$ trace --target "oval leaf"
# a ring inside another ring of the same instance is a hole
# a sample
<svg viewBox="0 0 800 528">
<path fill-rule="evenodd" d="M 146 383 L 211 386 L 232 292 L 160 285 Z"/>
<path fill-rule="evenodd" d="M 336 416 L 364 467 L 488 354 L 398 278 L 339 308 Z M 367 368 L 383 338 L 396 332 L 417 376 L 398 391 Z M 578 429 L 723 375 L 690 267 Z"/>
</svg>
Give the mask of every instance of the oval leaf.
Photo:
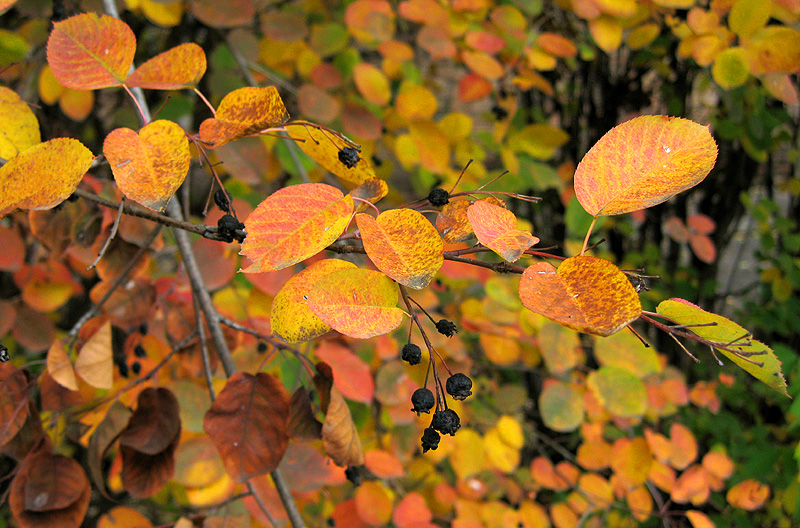
<svg viewBox="0 0 800 528">
<path fill-rule="evenodd" d="M 547 427 L 558 432 L 568 432 L 577 429 L 583 422 L 585 408 L 583 398 L 569 385 L 562 383 L 553 383 L 545 387 L 542 391 L 539 398 L 539 408 L 544 422 Z"/>
<path fill-rule="evenodd" d="M 91 165 L 93 158 L 92 153 L 79 141 L 69 138 L 57 138 L 33 146 L 13 158 L 0 168 L 0 218 L 16 208 L 29 209 L 50 209 L 71 195 Z"/>
<path fill-rule="evenodd" d="M 38 122 L 29 105 L 22 101 L 17 93 L 7 87 L 0 87 L 0 158 L 9 160 L 21 152 L 39 143 L 41 139 Z"/>
<path fill-rule="evenodd" d="M 261 373 L 254 375 L 239 372 L 230 377 L 215 401 L 207 412 L 204 421 L 204 429 L 219 451 L 229 475 L 240 483 L 252 477 L 268 473 L 277 467 L 288 445 L 288 435 L 289 397 L 281 382 L 271 374 Z"/>
<path fill-rule="evenodd" d="M 336 240 L 346 228 L 353 210 L 352 196 L 344 196 L 340 190 L 329 185 L 317 183 L 308 183 L 283 188 L 269 196 L 249 215 L 245 223 L 248 236 L 242 244 L 240 253 L 255 263 L 242 271 L 249 273 L 279 270 L 311 257 Z"/>
<path fill-rule="evenodd" d="M 129 26 L 123 21 L 106 15 L 100 16 L 94 13 L 83 13 L 55 23 L 47 44 L 47 60 L 53 74 L 60 83 L 66 87 L 81 90 L 90 90 L 121 85 L 127 77 L 134 58 L 136 43 L 134 34 Z"/>
<path fill-rule="evenodd" d="M 364 456 L 360 439 L 347 403 L 334 385 L 333 374 L 330 366 L 320 361 L 316 366 L 317 373 L 314 377 L 314 382 L 320 397 L 322 411 L 325 415 L 322 430 L 323 444 L 325 451 L 335 464 L 341 467 L 364 464 Z"/>
<path fill-rule="evenodd" d="M 357 184 L 361 184 L 377 177 L 368 160 L 360 156 L 360 147 L 339 134 L 327 129 L 323 130 L 319 125 L 303 121 L 296 121 L 286 126 L 285 128 L 290 137 L 295 139 L 302 150 L 310 157 L 327 170 L 346 181 Z M 343 149 L 353 149 L 348 151 Z"/>
<path fill-rule="evenodd" d="M 131 448 L 148 455 L 155 455 L 167 449 L 180 433 L 181 427 L 178 401 L 172 392 L 165 388 L 154 389 L 150 387 L 143 390 L 138 396 L 137 407 L 120 439 L 120 445 Z"/>
<path fill-rule="evenodd" d="M 198 83 L 205 73 L 207 64 L 205 54 L 199 46 L 193 43 L 185 43 L 170 49 L 152 58 L 137 68 L 126 80 L 126 85 L 131 87 L 136 86 L 149 89 L 172 90 L 189 87 L 193 87 Z"/>
<path fill-rule="evenodd" d="M 633 418 L 642 416 L 646 410 L 647 398 L 647 391 L 642 381 L 633 374 L 621 368 L 610 366 L 604 366 L 599 369 L 590 373 L 587 379 L 587 385 L 604 408 L 614 415 L 625 418 Z"/>
<path fill-rule="evenodd" d="M 606 337 L 622 329 L 641 315 L 641 305 L 638 295 L 625 274 L 611 262 L 596 257 L 579 256 L 567 259 L 561 263 L 557 271 L 552 265 L 546 262 L 539 262 L 527 268 L 520 279 L 519 290 L 520 299 L 526 308 L 570 328 L 583 332 Z"/>
<path fill-rule="evenodd" d="M 115 401 L 108 410 L 100 423 L 92 434 L 89 440 L 87 459 L 90 476 L 95 486 L 106 496 L 103 474 L 102 470 L 103 458 L 107 450 L 124 430 L 127 426 L 133 413 L 130 409 L 118 401 Z"/>
<path fill-rule="evenodd" d="M 58 339 L 53 342 L 48 352 L 46 361 L 48 374 L 60 385 L 72 391 L 78 391 L 78 386 L 75 371 L 60 340 Z"/>
<path fill-rule="evenodd" d="M 764 344 L 751 338 L 751 334 L 745 329 L 727 318 L 708 312 L 685 300 L 676 298 L 662 301 L 657 308 L 656 312 L 680 325 L 688 325 L 686 329 L 715 344 L 714 348 L 743 369 L 778 392 L 788 396 L 786 381 L 781 371 L 781 363 L 772 350 Z M 705 324 L 714 326 L 696 326 Z"/>
<path fill-rule="evenodd" d="M 155 211 L 163 211 L 171 197 L 184 181 L 189 169 L 191 158 L 188 141 L 183 130 L 175 122 L 164 120 L 157 120 L 143 127 L 138 133 L 128 128 L 115 129 L 106 137 L 103 147 L 104 154 L 108 159 L 116 181 L 120 189 L 130 198 Z"/>
<path fill-rule="evenodd" d="M 479 242 L 490 249 L 509 262 L 514 262 L 520 258 L 524 252 L 540 240 L 526 232 L 516 229 L 517 220 L 515 215 L 507 209 L 490 203 L 484 200 L 479 200 L 468 207 L 466 212 L 471 226 Z"/>
<path fill-rule="evenodd" d="M 356 268 L 354 264 L 343 260 L 333 259 L 326 259 L 315 263 L 295 275 L 287 281 L 277 294 L 272 302 L 270 316 L 270 326 L 273 332 L 290 343 L 296 343 L 309 340 L 327 333 L 331 328 L 314 314 L 307 304 L 308 297 L 313 287 L 322 277 L 345 268 Z"/>
<path fill-rule="evenodd" d="M 642 116 L 620 124 L 604 135 L 587 153 L 579 164 L 574 177 L 577 198 L 585 210 L 595 216 L 617 215 L 649 207 L 663 202 L 676 194 L 694 186 L 704 179 L 713 167 L 717 156 L 717 146 L 707 128 L 686 119 L 663 116 Z"/>
<path fill-rule="evenodd" d="M 30 512 L 45 512 L 65 509 L 78 500 L 89 486 L 89 481 L 80 465 L 74 460 L 61 455 L 54 455 L 46 451 L 40 451 L 25 462 L 29 465 L 27 473 L 27 481 L 25 487 L 25 509 Z"/>
<path fill-rule="evenodd" d="M 28 382 L 24 373 L 9 363 L 0 363 L 0 385 L 0 446 L 5 445 L 15 437 L 25 423 L 29 413 L 28 396 Z"/>
<path fill-rule="evenodd" d="M 226 95 L 221 101 L 214 118 L 205 119 L 199 129 L 199 138 L 211 147 L 215 148 L 234 140 L 257 133 L 263 130 L 280 125 L 288 120 L 289 115 L 277 90 L 274 86 L 268 87 L 246 87 L 235 90 Z"/>
<path fill-rule="evenodd" d="M 364 339 L 388 333 L 398 327 L 402 321 L 404 312 L 396 307 L 398 300 L 398 290 L 394 282 L 381 272 L 356 268 L 337 271 L 324 277 L 317 282 L 309 296 L 308 305 L 316 315 L 335 330 L 347 336 Z"/>
<path fill-rule="evenodd" d="M 111 323 L 107 321 L 98 330 L 82 347 L 75 362 L 75 372 L 92 387 L 104 389 L 110 389 L 113 384 L 112 332 Z"/>
<path fill-rule="evenodd" d="M 356 221 L 361 234 L 364 247 L 368 256 L 378 269 L 399 283 L 417 289 L 422 289 L 428 285 L 443 263 L 443 242 L 436 228 L 419 212 L 404 208 L 382 212 L 376 219 L 369 215 L 362 213 L 356 215 Z"/>
</svg>

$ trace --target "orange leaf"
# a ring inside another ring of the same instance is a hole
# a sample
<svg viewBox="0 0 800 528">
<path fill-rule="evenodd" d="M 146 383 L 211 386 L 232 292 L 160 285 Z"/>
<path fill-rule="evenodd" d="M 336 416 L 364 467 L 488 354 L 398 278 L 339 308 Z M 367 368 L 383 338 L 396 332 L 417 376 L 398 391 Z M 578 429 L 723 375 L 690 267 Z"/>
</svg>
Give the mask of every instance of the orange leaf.
<svg viewBox="0 0 800 528">
<path fill-rule="evenodd" d="M 3 191 L 0 195 L 0 218 L 16 208 L 29 209 L 50 209 L 71 195 L 92 163 L 93 155 L 81 142 L 70 138 L 57 138 L 33 146 L 14 157 L 0 168 L 0 187 Z"/>
<path fill-rule="evenodd" d="M 363 361 L 344 345 L 335 341 L 324 341 L 315 351 L 315 355 L 321 360 L 330 365 L 334 376 L 334 384 L 345 398 L 364 403 L 370 403 L 375 391 L 375 384 L 368 364 Z"/>
<path fill-rule="evenodd" d="M 360 94 L 369 102 L 379 106 L 383 106 L 387 105 L 391 97 L 391 90 L 388 79 L 378 68 L 371 64 L 367 63 L 358 63 L 353 70 L 353 79 Z"/>
<path fill-rule="evenodd" d="M 444 240 L 448 243 L 464 242 L 474 235 L 472 227 L 467 216 L 467 209 L 471 204 L 470 200 L 462 199 L 450 200 L 446 205 L 444 205 L 436 220 L 436 227 L 442 233 Z"/>
<path fill-rule="evenodd" d="M 21 152 L 41 142 L 38 122 L 29 105 L 22 101 L 17 93 L 7 87 L 0 87 L 0 129 L 4 130 L 0 138 L 0 157 L 8 161 Z"/>
<path fill-rule="evenodd" d="M 418 492 L 412 491 L 405 495 L 395 508 L 392 517 L 393 524 L 400 528 L 415 528 L 426 523 L 430 523 L 433 518 L 433 513 L 428 506 L 424 497 Z M 369 458 L 367 458 L 367 464 L 369 468 Z"/>
<path fill-rule="evenodd" d="M 707 128 L 686 119 L 661 116 L 642 116 L 620 124 L 604 135 L 587 153 L 578 166 L 575 175 L 575 190 L 579 201 L 586 211 L 595 216 L 617 215 L 649 207 L 663 202 L 676 194 L 694 186 L 704 179 L 714 165 L 717 154 L 716 143 Z"/>
<path fill-rule="evenodd" d="M 391 493 L 380 481 L 368 481 L 359 486 L 355 494 L 355 504 L 356 510 L 360 518 L 370 526 L 383 526 L 390 520 L 392 515 L 393 501 Z"/>
<path fill-rule="evenodd" d="M 556 57 L 569 58 L 575 57 L 577 54 L 577 48 L 574 43 L 562 35 L 555 33 L 549 33 L 545 32 L 540 34 L 536 39 L 536 45 L 546 52 Z"/>
<path fill-rule="evenodd" d="M 519 289 L 520 299 L 526 308 L 570 328 L 595 335 L 608 336 L 622 329 L 641 315 L 641 306 L 638 295 L 625 274 L 609 261 L 591 256 L 579 256 L 567 259 L 561 263 L 557 271 L 552 265 L 546 262 L 539 262 L 527 268 L 520 281 Z"/>
<path fill-rule="evenodd" d="M 461 78 L 458 87 L 458 97 L 461 102 L 473 102 L 482 99 L 492 93 L 493 87 L 491 83 L 476 73 L 468 73 Z"/>
<path fill-rule="evenodd" d="M 375 204 L 388 194 L 388 186 L 385 181 L 378 178 L 372 178 L 362 183 L 351 191 L 350 194 L 354 199 L 358 198 L 359 200 L 356 210 L 358 213 L 371 207 L 363 201 Z"/>
<path fill-rule="evenodd" d="M 358 146 L 337 133 L 322 129 L 317 124 L 301 121 L 296 121 L 284 127 L 291 138 L 296 139 L 299 146 L 306 154 L 326 169 L 346 181 L 357 184 L 361 184 L 376 177 L 374 171 L 368 161 L 360 156 Z M 340 154 L 346 147 L 356 151 L 355 164 L 346 164 L 339 158 Z"/>
<path fill-rule="evenodd" d="M 370 259 L 377 268 L 399 283 L 417 289 L 423 289 L 428 285 L 443 263 L 443 242 L 436 228 L 419 212 L 406 208 L 389 210 L 382 213 L 375 219 L 370 215 L 362 213 L 356 215 L 356 221 L 362 236 L 363 245 Z"/>
<path fill-rule="evenodd" d="M 132 508 L 124 506 L 118 506 L 113 508 L 99 518 L 97 522 L 96 528 L 151 528 L 153 525 L 142 513 Z"/>
<path fill-rule="evenodd" d="M 354 264 L 343 260 L 333 259 L 326 259 L 315 263 L 295 275 L 288 280 L 276 295 L 271 305 L 270 324 L 272 331 L 290 343 L 296 343 L 309 340 L 328 332 L 331 328 L 315 315 L 307 304 L 308 296 L 314 286 L 322 277 L 336 271 L 347 268 L 356 268 Z"/>
<path fill-rule="evenodd" d="M 715 528 L 715 525 L 708 516 L 703 513 L 699 511 L 693 510 L 689 510 L 685 513 L 693 528 Z"/>
<path fill-rule="evenodd" d="M 347 403 L 334 385 L 332 369 L 326 364 L 321 362 L 316 365 L 317 373 L 314 377 L 314 382 L 320 397 L 320 406 L 325 416 L 322 429 L 323 447 L 335 464 L 341 467 L 364 464 L 364 456 L 359 436 Z"/>
<path fill-rule="evenodd" d="M 643 486 L 639 486 L 632 489 L 626 493 L 626 502 L 630 510 L 633 517 L 638 521 L 643 522 L 647 520 L 652 512 L 653 500 L 651 495 L 647 488 Z"/>
<path fill-rule="evenodd" d="M 627 488 L 633 488 L 644 484 L 646 480 L 653 458 L 646 440 L 642 437 L 637 437 L 631 440 L 625 438 L 617 440 L 613 446 L 611 456 L 611 467 L 623 485 Z"/>
<path fill-rule="evenodd" d="M 714 262 L 716 258 L 716 248 L 711 238 L 706 235 L 700 234 L 694 234 L 690 236 L 689 241 L 690 246 L 697 258 L 704 262 L 709 264 Z"/>
<path fill-rule="evenodd" d="M 705 469 L 711 474 L 718 478 L 723 480 L 729 478 L 733 473 L 734 469 L 734 465 L 730 458 L 726 454 L 712 451 L 708 453 L 703 457 L 702 464 Z"/>
<path fill-rule="evenodd" d="M 73 391 L 77 391 L 78 387 L 74 369 L 63 347 L 60 340 L 56 339 L 53 343 L 48 352 L 47 357 L 47 370 L 53 379 L 62 386 Z"/>
<path fill-rule="evenodd" d="M 113 369 L 112 346 L 111 323 L 107 320 L 88 341 L 82 347 L 75 362 L 75 372 L 92 387 L 104 389 L 110 389 L 113 384 Z"/>
<path fill-rule="evenodd" d="M 176 123 L 166 120 L 158 120 L 148 124 L 137 133 L 129 128 L 118 128 L 111 132 L 104 141 L 103 152 L 108 159 L 117 184 L 126 196 L 156 211 L 163 211 L 171 197 L 184 181 L 189 169 L 191 158 L 188 141 L 183 130 Z"/>
<path fill-rule="evenodd" d="M 13 439 L 25 423 L 29 413 L 28 396 L 28 384 L 25 374 L 10 363 L 0 363 L 0 379 L 4 380 L 0 384 L 0 445 L 6 445 Z"/>
<path fill-rule="evenodd" d="M 215 117 L 207 119 L 200 124 L 199 135 L 200 139 L 211 147 L 215 148 L 234 140 L 257 133 L 263 130 L 281 125 L 288 120 L 289 115 L 277 90 L 273 85 L 268 87 L 246 87 L 235 90 L 227 94 L 221 101 L 216 113 Z"/>
<path fill-rule="evenodd" d="M 698 452 L 698 447 L 696 439 L 692 432 L 685 426 L 677 422 L 672 424 L 670 431 L 670 437 L 672 448 L 669 459 L 669 464 L 676 469 L 681 470 L 686 468 L 697 458 Z"/>
<path fill-rule="evenodd" d="M 185 43 L 170 49 L 157 55 L 138 67 L 126 80 L 126 85 L 131 87 L 136 86 L 149 89 L 172 90 L 195 86 L 206 72 L 206 58 L 202 48 L 193 43 Z"/>
<path fill-rule="evenodd" d="M 752 479 L 748 479 L 732 487 L 728 492 L 726 496 L 727 501 L 734 507 L 741 508 L 751 511 L 761 508 L 764 504 L 769 496 L 770 492 L 770 487 Z"/>
<path fill-rule="evenodd" d="M 402 477 L 405 474 L 405 470 L 401 462 L 392 454 L 387 451 L 376 449 L 368 451 L 365 455 L 365 466 L 374 474 L 381 479 Z M 422 504 L 424 507 L 424 498 Z"/>
<path fill-rule="evenodd" d="M 52 72 L 59 82 L 66 87 L 81 90 L 90 90 L 121 85 L 126 79 L 135 54 L 136 40 L 133 32 L 125 22 L 107 15 L 99 16 L 94 13 L 83 13 L 55 23 L 47 44 L 47 59 Z"/>
<path fill-rule="evenodd" d="M 203 427 L 219 451 L 229 475 L 238 482 L 243 482 L 251 477 L 268 473 L 276 468 L 288 446 L 287 424 L 289 412 L 289 396 L 280 381 L 270 374 L 262 373 L 255 375 L 239 372 L 231 376 L 204 418 Z"/>
<path fill-rule="evenodd" d="M 526 232 L 516 229 L 517 220 L 515 215 L 507 209 L 490 203 L 484 200 L 478 200 L 467 208 L 467 216 L 474 232 L 479 242 L 490 249 L 509 262 L 514 262 L 520 258 L 524 252 L 540 240 Z"/>
<path fill-rule="evenodd" d="M 242 244 L 240 253 L 255 263 L 242 271 L 249 273 L 279 270 L 311 257 L 336 240 L 346 227 L 353 209 L 352 196 L 346 196 L 337 188 L 322 183 L 308 183 L 283 188 L 269 196 L 249 215 L 245 223 L 248 236 Z"/>
<path fill-rule="evenodd" d="M 350 337 L 363 339 L 389 333 L 401 324 L 405 312 L 396 307 L 398 300 L 397 287 L 393 281 L 381 272 L 356 268 L 340 270 L 327 275 L 318 281 L 309 295 L 308 305 L 316 315 L 335 330 Z"/>
</svg>

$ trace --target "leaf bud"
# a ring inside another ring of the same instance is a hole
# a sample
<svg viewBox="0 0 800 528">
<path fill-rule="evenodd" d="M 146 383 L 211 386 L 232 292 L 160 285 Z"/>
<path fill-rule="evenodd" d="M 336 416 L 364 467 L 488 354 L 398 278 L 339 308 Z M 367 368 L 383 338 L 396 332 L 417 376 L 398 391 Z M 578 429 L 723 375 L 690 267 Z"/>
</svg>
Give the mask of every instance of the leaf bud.
<svg viewBox="0 0 800 528">
<path fill-rule="evenodd" d="M 472 394 L 471 390 L 472 386 L 472 380 L 466 375 L 462 373 L 456 373 L 449 377 L 446 382 L 446 392 L 452 396 L 454 400 L 463 400 Z"/>
<path fill-rule="evenodd" d="M 420 363 L 422 354 L 419 346 L 415 344 L 409 343 L 404 345 L 401 352 L 401 356 L 402 360 L 408 362 L 410 366 L 416 365 Z"/>
</svg>

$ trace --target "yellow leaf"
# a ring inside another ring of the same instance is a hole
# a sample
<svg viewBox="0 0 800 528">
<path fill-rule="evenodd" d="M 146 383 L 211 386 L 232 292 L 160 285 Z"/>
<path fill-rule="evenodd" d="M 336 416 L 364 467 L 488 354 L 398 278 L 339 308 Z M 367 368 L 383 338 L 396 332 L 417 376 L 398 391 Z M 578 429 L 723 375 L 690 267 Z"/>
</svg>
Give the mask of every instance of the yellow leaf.
<svg viewBox="0 0 800 528">
<path fill-rule="evenodd" d="M 748 69 L 748 55 L 746 50 L 737 47 L 727 49 L 716 55 L 711 72 L 714 80 L 722 89 L 729 90 L 735 88 L 744 84 L 750 77 L 750 72 Z"/>
<path fill-rule="evenodd" d="M 623 29 L 618 19 L 603 15 L 589 22 L 589 29 L 590 33 L 600 49 L 608 53 L 617 50 L 622 43 Z"/>
<path fill-rule="evenodd" d="M 511 473 L 517 468 L 520 462 L 520 454 L 519 449 L 513 447 L 503 442 L 497 429 L 493 428 L 485 433 L 483 440 L 485 453 L 489 463 L 495 468 L 504 473 Z"/>
<path fill-rule="evenodd" d="M 278 92 L 274 86 L 268 87 L 246 87 L 235 90 L 227 94 L 221 101 L 216 113 L 215 117 L 207 119 L 200 124 L 199 138 L 213 149 L 229 142 L 285 123 L 289 117 Z"/>
<path fill-rule="evenodd" d="M 728 26 L 741 40 L 745 40 L 764 27 L 768 21 L 773 7 L 771 0 L 735 0 L 728 15 Z"/>
<path fill-rule="evenodd" d="M 75 372 L 92 387 L 104 389 L 111 389 L 113 382 L 113 366 L 111 334 L 111 323 L 107 321 L 99 329 L 82 347 L 75 362 Z"/>
<path fill-rule="evenodd" d="M 5 87 L 0 87 L 0 157 L 8 161 L 21 152 L 41 142 L 38 122 L 30 107 L 12 90 Z"/>
<path fill-rule="evenodd" d="M 297 143 L 304 152 L 326 169 L 346 181 L 357 184 L 361 184 L 376 177 L 375 173 L 368 160 L 361 156 L 359 147 L 339 134 L 312 123 L 301 121 L 295 121 L 285 127 L 290 137 L 297 139 Z M 345 157 L 343 150 L 348 148 L 349 157 Z"/>
<path fill-rule="evenodd" d="M 410 120 L 417 119 L 426 119 L 430 118 L 435 114 L 438 104 L 436 98 L 431 91 L 422 86 L 412 85 L 401 91 L 398 95 L 395 102 L 397 113 L 400 117 Z"/>
</svg>

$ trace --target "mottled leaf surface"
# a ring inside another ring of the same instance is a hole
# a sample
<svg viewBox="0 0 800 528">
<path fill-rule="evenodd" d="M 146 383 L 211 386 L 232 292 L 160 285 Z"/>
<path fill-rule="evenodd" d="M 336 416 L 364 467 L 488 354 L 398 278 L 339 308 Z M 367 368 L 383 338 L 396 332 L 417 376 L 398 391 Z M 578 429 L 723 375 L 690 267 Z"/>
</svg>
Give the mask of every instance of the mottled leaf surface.
<svg viewBox="0 0 800 528">
<path fill-rule="evenodd" d="M 255 134 L 263 130 L 283 124 L 288 120 L 289 115 L 276 88 L 271 87 L 246 87 L 235 90 L 227 94 L 221 101 L 216 113 L 215 117 L 207 119 L 200 124 L 199 135 L 200 139 L 212 148 L 218 147 L 236 139 Z"/>
<path fill-rule="evenodd" d="M 717 146 L 707 127 L 698 124 L 686 119 L 661 116 L 642 116 L 620 124 L 604 135 L 587 153 L 578 166 L 574 178 L 576 194 L 580 203 L 587 212 L 595 216 L 617 215 L 649 207 L 663 202 L 676 194 L 694 186 L 704 179 L 713 167 L 717 156 Z"/>
<path fill-rule="evenodd" d="M 0 158 L 9 160 L 26 149 L 40 143 L 41 139 L 38 121 L 29 105 L 24 102 L 17 93 L 7 87 L 0 87 Z"/>
<path fill-rule="evenodd" d="M 129 128 L 118 128 L 111 132 L 104 141 L 103 152 L 108 160 L 119 188 L 130 198 L 153 210 L 163 211 L 171 197 L 183 182 L 188 172 L 191 160 L 188 141 L 183 130 L 176 123 L 166 120 L 157 120 L 143 127 L 138 134 Z"/>
<path fill-rule="evenodd" d="M 206 68 L 206 58 L 202 48 L 193 43 L 185 43 L 170 49 L 155 56 L 139 66 L 126 80 L 126 85 L 150 89 L 173 90 L 195 86 L 205 74 Z"/>
<path fill-rule="evenodd" d="M 298 146 L 309 156 L 327 170 L 346 181 L 357 184 L 361 184 L 376 177 L 369 161 L 360 155 L 360 150 L 354 144 L 337 133 L 329 130 L 325 130 L 312 123 L 301 121 L 295 121 L 285 127 L 288 134 L 297 141 Z M 358 158 L 354 166 L 349 167 L 339 159 L 339 152 L 346 148 L 350 148 L 359 151 Z"/>
<path fill-rule="evenodd" d="M 356 214 L 356 221 L 362 236 L 363 245 L 370 259 L 378 269 L 399 283 L 415 289 L 422 289 L 428 285 L 443 263 L 443 242 L 436 228 L 420 213 L 411 209 L 404 208 L 385 211 L 376 218 L 364 213 Z"/>
<path fill-rule="evenodd" d="M 519 292 L 523 305 L 530 310 L 575 330 L 605 337 L 619 331 L 641 315 L 641 305 L 638 295 L 625 274 L 610 261 L 590 256 L 578 256 L 564 260 L 557 269 L 547 262 L 539 262 L 527 268 L 520 279 Z"/>
<path fill-rule="evenodd" d="M 249 273 L 279 270 L 306 259 L 319 252 L 338 238 L 346 227 L 353 210 L 352 196 L 346 196 L 338 189 L 329 185 L 317 183 L 310 183 L 286 187 L 272 194 L 257 207 L 248 217 L 245 224 L 248 235 L 241 247 L 241 254 L 246 256 L 254 263 L 242 271 Z"/>
<path fill-rule="evenodd" d="M 515 215 L 509 210 L 490 203 L 484 200 L 479 200 L 468 207 L 466 213 L 473 230 L 479 242 L 490 249 L 509 262 L 514 262 L 520 258 L 524 252 L 540 240 L 526 232 L 516 229 L 517 220 Z"/>
</svg>

